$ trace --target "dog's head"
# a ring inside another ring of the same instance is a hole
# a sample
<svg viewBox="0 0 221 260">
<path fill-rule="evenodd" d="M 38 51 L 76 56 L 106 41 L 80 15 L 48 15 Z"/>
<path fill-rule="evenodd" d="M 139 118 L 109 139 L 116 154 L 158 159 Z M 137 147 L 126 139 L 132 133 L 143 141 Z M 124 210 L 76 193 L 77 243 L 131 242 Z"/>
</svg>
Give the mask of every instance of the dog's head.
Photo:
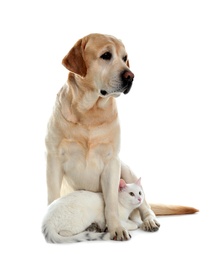
<svg viewBox="0 0 221 260">
<path fill-rule="evenodd" d="M 84 79 L 85 84 L 88 84 L 88 87 L 96 89 L 98 91 L 99 95 L 104 97 L 111 96 L 118 96 L 122 93 L 126 94 L 130 91 L 134 77 L 134 74 L 130 71 L 128 57 L 123 43 L 119 40 L 112 36 L 100 34 L 91 34 L 79 40 L 64 58 L 62 64 L 72 73 L 77 74 Z"/>
</svg>

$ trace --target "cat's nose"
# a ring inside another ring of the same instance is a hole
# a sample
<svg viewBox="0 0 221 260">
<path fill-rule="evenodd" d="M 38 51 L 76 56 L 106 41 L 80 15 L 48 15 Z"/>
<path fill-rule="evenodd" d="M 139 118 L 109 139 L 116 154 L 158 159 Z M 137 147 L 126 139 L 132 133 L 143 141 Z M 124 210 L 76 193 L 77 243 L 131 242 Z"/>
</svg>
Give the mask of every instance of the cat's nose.
<svg viewBox="0 0 221 260">
<path fill-rule="evenodd" d="M 141 202 L 141 198 L 138 198 L 138 201 Z"/>
</svg>

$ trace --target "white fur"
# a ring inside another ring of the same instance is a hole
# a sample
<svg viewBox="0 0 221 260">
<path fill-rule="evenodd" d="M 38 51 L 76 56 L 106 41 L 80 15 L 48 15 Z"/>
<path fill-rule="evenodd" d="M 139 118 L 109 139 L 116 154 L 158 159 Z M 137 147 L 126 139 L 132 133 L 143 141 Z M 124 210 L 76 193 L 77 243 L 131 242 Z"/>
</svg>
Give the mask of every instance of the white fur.
<svg viewBox="0 0 221 260">
<path fill-rule="evenodd" d="M 106 223 L 104 213 L 104 202 L 102 193 L 97 193 L 81 190 L 83 191 L 76 191 L 56 200 L 51 204 L 49 205 L 47 213 L 43 221 L 42 228 L 43 233 L 47 242 L 56 243 L 64 243 L 77 242 L 89 240 L 110 240 L 110 233 L 97 233 L 85 231 L 92 223 L 96 223 L 103 232 L 106 227 Z M 122 226 L 128 230 L 133 230 L 138 228 L 137 224 L 128 219 L 130 214 L 133 210 L 141 205 L 144 199 L 144 194 L 141 186 L 139 180 L 135 183 L 131 184 L 127 184 L 121 179 L 118 195 L 118 206 L 120 219 Z M 129 195 L 131 191 L 135 195 L 133 196 Z"/>
</svg>

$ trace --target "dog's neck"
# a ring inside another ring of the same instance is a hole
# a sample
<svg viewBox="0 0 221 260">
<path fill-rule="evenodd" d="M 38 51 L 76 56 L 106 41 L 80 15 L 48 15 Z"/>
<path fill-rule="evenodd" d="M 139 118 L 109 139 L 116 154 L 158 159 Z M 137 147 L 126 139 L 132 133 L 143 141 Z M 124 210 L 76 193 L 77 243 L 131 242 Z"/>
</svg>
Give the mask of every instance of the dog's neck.
<svg viewBox="0 0 221 260">
<path fill-rule="evenodd" d="M 86 78 L 81 78 L 81 77 L 72 73 L 69 73 L 67 84 L 70 89 L 72 93 L 72 104 L 74 104 L 80 113 L 85 113 L 90 110 L 96 107 L 96 108 L 105 109 L 106 106 L 109 106 L 109 102 L 112 101 L 113 98 L 109 96 L 105 97 L 104 97 L 100 94 L 99 90 L 96 89 L 95 86 L 91 85 L 90 80 L 88 82 Z"/>
<path fill-rule="evenodd" d="M 96 89 L 91 86 L 87 85 L 87 82 L 81 78 L 76 76 L 72 74 L 68 79 L 67 83 L 64 86 L 61 91 L 62 91 L 60 103 L 62 115 L 68 121 L 74 123 L 89 125 L 98 124 L 103 124 L 103 123 L 113 119 L 113 117 L 117 117 L 117 112 L 115 102 L 115 98 L 110 96 L 108 97 L 102 97 Z"/>
</svg>

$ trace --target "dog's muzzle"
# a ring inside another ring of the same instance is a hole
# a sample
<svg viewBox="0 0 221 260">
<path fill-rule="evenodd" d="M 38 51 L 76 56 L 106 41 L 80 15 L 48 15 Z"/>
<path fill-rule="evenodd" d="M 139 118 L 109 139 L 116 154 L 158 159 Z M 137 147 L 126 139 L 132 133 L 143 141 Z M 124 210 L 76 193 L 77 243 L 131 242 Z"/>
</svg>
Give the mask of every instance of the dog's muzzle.
<svg viewBox="0 0 221 260">
<path fill-rule="evenodd" d="M 100 90 L 100 94 L 103 96 L 112 95 L 116 94 L 118 96 L 122 93 L 126 94 L 129 93 L 130 89 L 131 89 L 134 77 L 134 75 L 131 71 L 127 70 L 123 71 L 120 77 L 121 77 L 122 84 L 121 84 L 120 88 L 119 88 L 115 90 L 110 93 L 105 90 Z"/>
</svg>

